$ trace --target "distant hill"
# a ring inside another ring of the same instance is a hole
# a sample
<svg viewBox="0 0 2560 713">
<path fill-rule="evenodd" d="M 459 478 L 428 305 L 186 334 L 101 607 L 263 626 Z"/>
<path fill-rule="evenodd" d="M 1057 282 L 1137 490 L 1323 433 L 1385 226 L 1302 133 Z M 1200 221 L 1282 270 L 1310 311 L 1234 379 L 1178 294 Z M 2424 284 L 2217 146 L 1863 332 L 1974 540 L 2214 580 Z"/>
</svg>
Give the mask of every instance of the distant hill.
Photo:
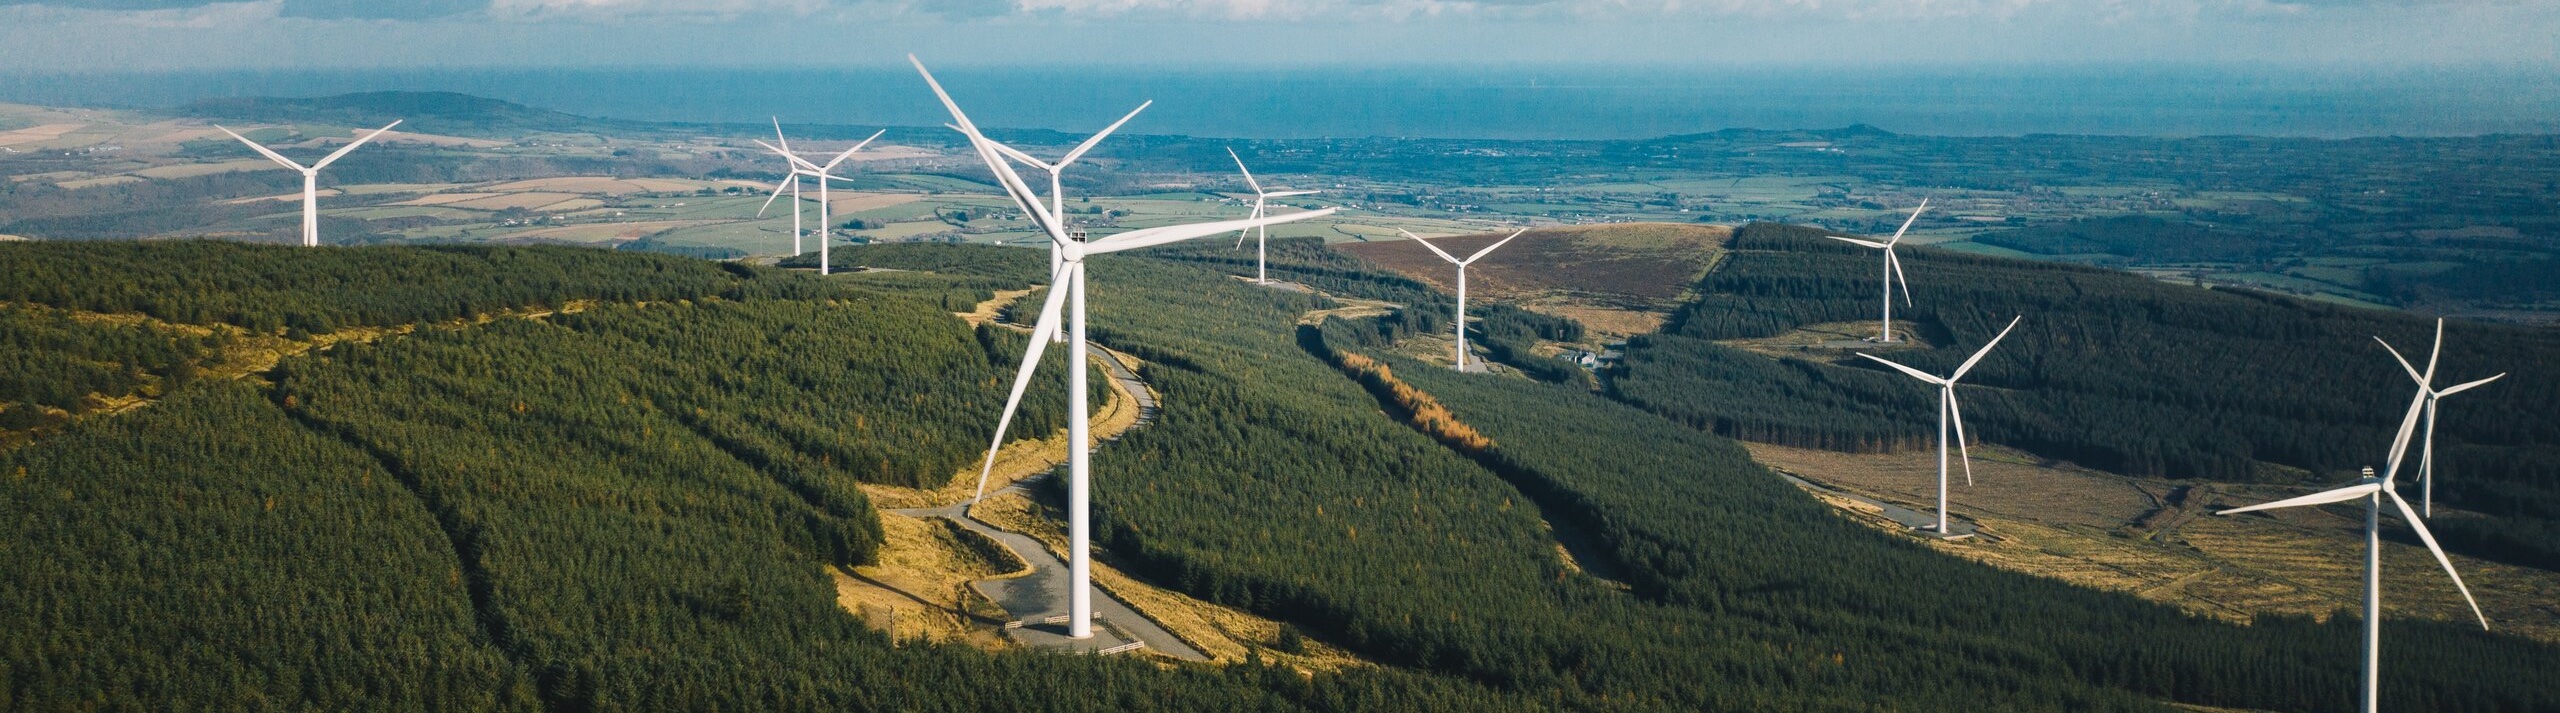
<svg viewBox="0 0 2560 713">
<path fill-rule="evenodd" d="M 1732 232 L 1723 226 L 1659 223 L 1610 224 L 1535 228 L 1470 269 L 1470 289 L 1479 296 L 1504 297 L 1559 290 L 1651 301 L 1675 299 L 1704 273 Z M 1454 283 L 1454 273 L 1445 261 L 1410 241 L 1339 243 L 1333 246 L 1419 280 L 1447 288 Z M 1501 232 L 1431 239 L 1433 244 L 1462 258 L 1509 236 L 1509 231 Z"/>
<path fill-rule="evenodd" d="M 609 128 L 625 130 L 647 128 L 642 123 L 592 118 L 527 106 L 502 100 L 450 92 L 381 91 L 310 98 L 253 97 L 204 99 L 184 106 L 178 112 L 188 117 L 266 122 L 326 123 L 354 126 L 380 126 L 396 120 L 404 121 L 403 129 L 425 133 L 460 135 L 516 135 L 536 131 L 583 131 Z"/>
</svg>

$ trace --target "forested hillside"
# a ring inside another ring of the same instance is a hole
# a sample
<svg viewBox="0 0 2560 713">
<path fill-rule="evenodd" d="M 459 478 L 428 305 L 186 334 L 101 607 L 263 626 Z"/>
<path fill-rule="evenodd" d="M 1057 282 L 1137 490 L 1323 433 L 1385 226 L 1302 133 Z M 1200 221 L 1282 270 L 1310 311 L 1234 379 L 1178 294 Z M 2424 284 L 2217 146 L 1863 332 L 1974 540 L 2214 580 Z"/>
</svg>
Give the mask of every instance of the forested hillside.
<svg viewBox="0 0 2560 713">
<path fill-rule="evenodd" d="M 1165 671 L 1141 661 L 982 653 L 966 648 L 897 648 L 840 610 L 821 566 L 869 560 L 880 535 L 856 482 L 910 483 L 966 466 L 987 434 L 1021 338 L 1003 330 L 972 331 L 938 303 L 967 287 L 909 275 L 899 289 L 674 259 L 561 249 L 489 251 L 522 257 L 523 273 L 495 266 L 485 288 L 445 270 L 375 276 L 373 284 L 300 282 L 261 269 L 299 266 L 306 275 L 361 275 L 368 265 L 445 261 L 450 251 L 200 247 L 171 259 L 135 261 L 131 281 L 159 286 L 170 315 L 225 315 L 202 305 L 256 305 L 327 318 L 461 315 L 489 290 L 530 283 L 519 309 L 575 298 L 653 297 L 647 305 L 612 300 L 573 314 L 426 330 L 286 361 L 269 386 L 201 379 L 132 414 L 87 420 L 0 456 L 0 544 L 11 563 L 0 583 L 0 708 L 11 710 L 287 708 L 329 710 L 1088 710 L 1105 702 L 1124 710 L 1503 709 L 1517 704 L 1481 688 L 1388 671 L 1303 680 L 1289 673 Z M 371 300 L 366 289 L 427 291 L 409 279 L 456 293 L 447 307 L 404 313 Z M 1022 428 L 1055 429 L 1060 410 L 1055 393 L 1034 399 Z M 617 293 L 652 276 L 632 262 L 699 279 Z M 98 261 L 171 247 L 91 244 Z M 128 356 L 145 364 L 162 352 L 148 344 Z M 49 254 L 76 261 L 81 251 L 48 245 Z M 240 293 L 204 276 L 236 276 Z"/>
<path fill-rule="evenodd" d="M 2196 289 L 2118 272 L 1913 248 L 1903 253 L 1916 306 L 1895 308 L 1940 349 L 1893 352 L 1892 358 L 1939 374 L 1949 370 L 2016 315 L 2025 320 L 1967 379 L 1963 405 L 1976 438 L 2126 474 L 2239 480 L 2298 479 L 2304 469 L 2332 479 L 2381 462 L 2415 385 L 2372 338 L 2379 335 L 2421 362 L 2432 338 L 2432 321 L 2403 313 L 2348 308 L 2242 291 Z M 1737 232 L 1732 256 L 1699 284 L 1700 298 L 1679 311 L 1661 333 L 1635 340 L 1609 384 L 1617 397 L 1678 421 L 1740 438 L 1843 450 L 1899 449 L 1932 442 L 1933 395 L 1923 385 L 1860 358 L 1773 358 L 1718 342 L 1771 337 L 1805 325 L 1875 319 L 1876 257 L 1871 251 L 1831 241 L 1809 228 L 1756 224 Z M 2507 379 L 2443 401 L 2437 444 L 2438 499 L 2496 517 L 2443 519 L 2438 529 L 2469 552 L 2554 567 L 2560 559 L 2560 419 L 2546 405 L 2560 401 L 2559 334 L 2544 330 L 2454 322 L 2448 326 L 2439 387 L 2507 372 Z"/>
<path fill-rule="evenodd" d="M 136 282 L 170 285 L 165 313 L 219 319 L 196 303 L 280 306 L 264 314 L 365 323 L 395 314 L 453 315 L 593 299 L 574 312 L 429 327 L 289 358 L 261 380 L 195 379 L 135 412 L 81 420 L 0 456 L 0 709 L 477 710 L 1872 710 L 1877 706 L 1993 710 L 2160 710 L 2162 700 L 2287 711 L 2346 708 L 2354 626 L 2272 619 L 2244 628 L 1947 558 L 1847 522 L 1768 475 L 1731 441 L 1571 388 L 1378 359 L 1486 438 L 1463 451 L 1416 430 L 1328 358 L 1417 323 L 1420 315 L 1296 326 L 1324 297 L 1244 284 L 1185 260 L 1110 255 L 1092 263 L 1094 337 L 1148 361 L 1141 375 L 1164 396 L 1160 416 L 1095 456 L 1098 539 L 1120 567 L 1170 588 L 1265 615 L 1387 666 L 1311 675 L 1247 664 L 1224 668 L 891 642 L 840 609 L 822 567 L 875 559 L 881 534 L 858 483 L 929 484 L 971 464 L 988 433 L 1022 337 L 950 317 L 989 290 L 1028 288 L 1044 261 L 1037 250 L 901 246 L 844 250 L 848 261 L 897 269 L 832 276 L 568 250 L 519 251 L 535 275 L 599 275 L 531 281 L 520 304 L 402 312 L 368 304 L 368 288 L 242 280 L 264 303 L 189 276 L 258 273 L 236 259 L 356 276 L 348 262 L 449 259 L 453 252 L 379 248 L 197 253 L 137 264 Z M 2437 623 L 2392 624 L 2387 693 L 2399 707 L 2456 712 L 2560 708 L 2536 673 L 2560 666 L 2555 648 Z M 1324 278 L 1347 293 L 1396 294 L 1396 279 L 1341 263 Z M 621 261 L 662 266 L 676 287 L 615 292 Z M 1056 429 L 1059 391 L 1045 379 L 1019 432 Z M 1577 555 L 1624 587 L 1569 567 L 1548 521 L 1591 539 Z M 423 275 L 414 279 L 472 296 L 469 282 Z M 143 342 L 128 362 L 150 363 L 162 347 Z M 529 284 L 500 264 L 494 283 Z"/>
<path fill-rule="evenodd" d="M 2353 627 L 2277 621 L 2246 629 L 2188 617 L 2168 608 L 2000 573 L 1936 556 L 1840 521 L 1754 466 L 1734 444 L 1578 392 L 1521 382 L 1497 407 L 1528 425 L 1482 430 L 1497 444 L 1493 461 L 1465 456 L 1379 412 L 1391 408 L 1325 364 L 1326 343 L 1278 329 L 1309 305 L 1305 297 L 1156 263 L 1108 260 L 1093 265 L 1096 325 L 1115 348 L 1153 354 L 1145 378 L 1166 394 L 1161 420 L 1102 451 L 1095 466 L 1102 537 L 1124 566 L 1192 594 L 1285 619 L 1321 638 L 1381 660 L 1586 707 L 1608 709 L 1861 709 L 1877 700 L 1996 709 L 2145 709 L 2144 698 L 2311 710 L 2342 706 L 2354 668 L 2335 648 L 2352 641 Z M 2550 705 L 2539 686 L 2481 684 L 2482 667 L 2555 660 L 2549 648 L 2433 623 L 2393 627 L 2416 655 L 2438 663 L 2410 667 L 2403 699 L 2446 710 Z M 1631 593 L 1570 572 L 1526 493 L 1502 472 L 1534 458 L 1557 490 L 1580 497 L 1594 528 L 1614 533 L 1617 563 L 1640 584 Z M 1327 333 L 1372 334 L 1377 328 L 1350 322 Z M 1911 590 L 1953 580 L 1946 598 Z M 1397 372 L 1450 376 L 1405 361 Z M 1772 538 L 1814 526 L 1801 544 Z"/>
</svg>

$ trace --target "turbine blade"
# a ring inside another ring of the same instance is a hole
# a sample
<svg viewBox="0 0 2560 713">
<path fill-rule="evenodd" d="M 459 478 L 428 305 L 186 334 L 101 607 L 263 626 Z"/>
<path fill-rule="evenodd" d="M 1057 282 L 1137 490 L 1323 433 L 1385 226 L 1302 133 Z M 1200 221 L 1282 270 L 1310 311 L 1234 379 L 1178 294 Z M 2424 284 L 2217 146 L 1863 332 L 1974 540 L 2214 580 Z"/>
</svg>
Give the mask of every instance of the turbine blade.
<svg viewBox="0 0 2560 713">
<path fill-rule="evenodd" d="M 1829 239 L 1856 244 L 1867 247 L 1880 249 L 1888 247 L 1885 243 L 1838 236 L 1823 236 Z"/>
<path fill-rule="evenodd" d="M 2382 490 L 2397 508 L 2404 520 L 2419 537 L 2464 597 L 2485 631 L 2490 628 L 2484 614 L 2447 556 L 2423 521 L 2405 500 L 2394 491 L 2386 489 Z"/>
<path fill-rule="evenodd" d="M 1068 273 L 1074 269 L 1074 263 L 1062 263 L 1052 275 L 1042 312 L 1037 320 L 1023 359 L 1015 377 L 1011 392 L 995 430 L 992 442 L 985 458 L 973 502 L 982 497 L 997 454 L 1004 442 L 1007 429 L 1038 366 L 1053 333 L 1057 330 L 1066 295 L 1072 291 L 1066 283 Z M 1069 365 L 1068 368 L 1082 368 L 1084 365 Z"/>
<path fill-rule="evenodd" d="M 1287 191 L 1277 191 L 1265 194 L 1265 198 L 1275 198 L 1300 196 L 1317 194 L 1323 192 L 1320 190 L 1289 190 Z"/>
<path fill-rule="evenodd" d="M 2389 482 L 2396 478 L 2397 473 L 2404 462 L 2407 450 L 2413 438 L 2423 412 L 2428 393 L 2422 389 L 2415 395 L 2398 431 L 2388 457 L 2387 467 L 2383 477 L 2385 482 Z"/>
<path fill-rule="evenodd" d="M 1257 220 L 1266 214 L 1264 198 L 1258 195 L 1249 218 Z M 1251 228 L 1238 230 L 1237 240 L 1234 249 L 1240 249 L 1242 241 L 1252 233 Z"/>
<path fill-rule="evenodd" d="M 387 132 L 401 123 L 401 120 L 396 120 L 390 124 L 376 130 L 348 144 L 325 157 L 310 168 L 315 171 L 324 168 L 357 148 Z"/>
<path fill-rule="evenodd" d="M 2377 336 L 2373 338 L 2383 346 L 2386 350 L 2404 369 L 2412 379 L 2416 381 L 2424 388 L 2430 381 L 2417 370 L 2394 348 L 2387 342 Z"/>
<path fill-rule="evenodd" d="M 1990 341 L 1962 364 L 1948 379 L 1951 382 L 1959 380 L 1974 367 L 2008 334 L 2019 324 L 2023 316 L 2014 317 L 2012 322 Z"/>
<path fill-rule="evenodd" d="M 1897 244 L 1904 234 L 1927 207 L 1927 199 L 1924 198 L 1923 202 L 1906 220 L 1895 233 L 1890 240 L 1886 241 L 1887 245 Z"/>
<path fill-rule="evenodd" d="M 1859 353 L 1859 356 L 1887 365 L 1913 377 L 1926 382 L 1943 386 L 1951 382 L 1902 364 L 1869 354 Z"/>
<path fill-rule="evenodd" d="M 773 153 L 785 158 L 794 166 L 794 170 L 817 170 L 817 166 L 807 161 L 783 148 L 779 148 L 771 144 L 757 140 L 750 140 Z"/>
<path fill-rule="evenodd" d="M 1065 228 L 1056 215 L 1050 214 L 1038 197 L 1011 167 L 988 147 L 990 142 L 961 109 L 915 55 L 910 54 L 909 59 L 945 107 L 1000 183 L 1025 210 L 1027 215 L 1048 234 L 1053 242 L 1062 244 L 1068 240 Z"/>
<path fill-rule="evenodd" d="M 1485 248 L 1470 256 L 1465 262 L 1469 264 L 1493 252 L 1500 247 L 1525 233 L 1528 228 L 1522 228 L 1509 236 Z"/>
<path fill-rule="evenodd" d="M 2496 381 L 2508 374 L 2502 373 L 2497 375 L 2476 381 L 2455 386 L 2436 393 L 2437 398 L 2451 395 Z"/>
<path fill-rule="evenodd" d="M 1088 253 L 1107 253 L 1144 248 L 1219 234 L 1229 231 L 1298 221 L 1334 214 L 1339 208 L 1326 208 L 1319 210 L 1298 212 L 1285 215 L 1238 220 L 1149 228 L 1122 233 L 1088 244 Z"/>
<path fill-rule="evenodd" d="M 778 198 L 782 191 L 798 178 L 798 174 L 794 173 L 779 181 L 771 193 L 767 202 L 758 210 L 757 217 L 761 218 L 770 207 Z"/>
<path fill-rule="evenodd" d="M 2424 372 L 2430 382 L 2438 364 L 2442 348 L 2445 322 L 2444 318 L 2440 317 L 2436 320 L 2434 344 L 2431 349 L 2428 369 Z"/>
<path fill-rule="evenodd" d="M 2370 480 L 2352 486 L 2256 505 L 2218 511 L 2218 515 L 2229 515 L 2268 510 L 2336 503 L 2367 496 L 2383 488 L 2380 482 Z"/>
<path fill-rule="evenodd" d="M 1226 149 L 1235 162 L 1246 181 L 1257 195 L 1263 195 L 1264 191 L 1237 154 L 1231 147 Z"/>
<path fill-rule="evenodd" d="M 836 156 L 819 170 L 823 172 L 834 168 L 871 143 L 885 133 L 885 129 L 879 131 Z"/>
<path fill-rule="evenodd" d="M 1973 476 L 1970 467 L 1969 449 L 1964 428 L 1960 405 L 1955 393 L 1954 386 L 1951 382 L 1945 387 L 1948 391 L 1947 398 L 1950 416 L 1955 428 L 1955 437 L 1966 478 L 1966 486 L 1973 486 Z"/>
<path fill-rule="evenodd" d="M 1904 273 L 1894 250 L 1889 245 L 1885 250 L 1888 266 L 1894 274 L 1895 279 L 1900 288 L 1908 306 L 1912 304 L 1912 299 L 1908 290 L 1907 277 Z"/>
<path fill-rule="evenodd" d="M 306 170 L 305 167 L 283 156 L 224 127 L 216 125 L 216 128 L 231 136 L 254 150 L 258 153 L 281 165 L 299 171 Z"/>
<path fill-rule="evenodd" d="M 1073 163 L 1126 123 L 1150 106 L 1152 101 L 1148 100 L 1128 114 L 1078 145 L 1067 154 L 1056 164 L 1060 170 Z"/>
<path fill-rule="evenodd" d="M 1413 241 L 1422 245 L 1445 260 L 1454 264 L 1464 264 L 1463 262 L 1420 237 L 1400 228 L 1398 232 Z"/>
<path fill-rule="evenodd" d="M 771 117 L 777 136 L 777 141 L 781 144 L 783 153 L 789 153 L 788 148 L 788 141 L 780 125 L 777 117 Z"/>
<path fill-rule="evenodd" d="M 987 141 L 989 146 L 998 152 L 1018 162 L 1024 163 L 1053 173 L 1059 170 L 1060 166 L 1053 166 L 1000 142 L 991 139 Z"/>
</svg>

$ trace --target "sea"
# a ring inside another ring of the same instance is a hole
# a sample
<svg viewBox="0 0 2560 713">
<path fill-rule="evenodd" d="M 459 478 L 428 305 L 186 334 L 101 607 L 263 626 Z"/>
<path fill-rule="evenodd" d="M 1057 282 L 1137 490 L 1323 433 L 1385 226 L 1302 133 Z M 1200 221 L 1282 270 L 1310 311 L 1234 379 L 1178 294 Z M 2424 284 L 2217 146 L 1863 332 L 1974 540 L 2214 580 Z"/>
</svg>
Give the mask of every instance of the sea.
<svg viewBox="0 0 2560 713">
<path fill-rule="evenodd" d="M 1818 129 L 1865 125 L 1905 134 L 1960 136 L 2075 134 L 2159 136 L 2244 135 L 2327 138 L 2560 132 L 2560 72 L 2547 67 L 2477 65 L 2374 68 L 2185 65 L 1801 67 L 1761 66 L 1191 66 L 951 67 L 939 76 L 984 126 L 1090 132 L 1148 100 L 1156 102 L 1126 132 L 1241 138 L 1627 139 L 1741 128 Z M 121 108 L 166 108 L 212 97 L 325 95 L 382 89 L 466 92 L 584 116 L 659 121 L 929 126 L 946 120 L 919 77 L 902 67 L 827 68 L 617 67 L 545 68 L 256 70 L 61 74 L 0 72 L 0 102 Z"/>
</svg>

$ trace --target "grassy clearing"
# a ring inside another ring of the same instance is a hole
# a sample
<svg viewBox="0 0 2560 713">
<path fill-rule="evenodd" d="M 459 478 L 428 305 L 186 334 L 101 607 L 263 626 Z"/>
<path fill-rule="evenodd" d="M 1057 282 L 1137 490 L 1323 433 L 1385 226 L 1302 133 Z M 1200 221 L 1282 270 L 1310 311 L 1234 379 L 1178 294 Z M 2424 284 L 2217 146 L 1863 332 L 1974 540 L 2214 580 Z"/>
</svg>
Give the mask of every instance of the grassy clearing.
<svg viewBox="0 0 2560 713">
<path fill-rule="evenodd" d="M 2104 589 L 2123 591 L 2205 615 L 2243 622 L 2264 614 L 2327 616 L 2361 606 L 2361 514 L 2349 508 L 2284 512 L 2271 516 L 2215 517 L 2209 511 L 2299 494 L 2297 490 L 2130 478 L 2035 459 L 2019 452 L 1987 445 L 1973 448 L 1975 485 L 1965 486 L 1960 469 L 1949 487 L 1952 516 L 1974 521 L 1988 537 L 1950 542 L 1924 539 L 1931 547 L 2007 569 Z M 1773 467 L 1842 490 L 1927 512 L 1935 509 L 1935 451 L 1856 455 L 1748 443 L 1755 458 Z M 2560 639 L 2560 574 L 2456 556 L 2454 560 L 2496 631 L 2546 641 Z M 2389 616 L 2466 622 L 2470 613 L 2423 547 L 2386 537 L 2384 575 Z"/>
</svg>

